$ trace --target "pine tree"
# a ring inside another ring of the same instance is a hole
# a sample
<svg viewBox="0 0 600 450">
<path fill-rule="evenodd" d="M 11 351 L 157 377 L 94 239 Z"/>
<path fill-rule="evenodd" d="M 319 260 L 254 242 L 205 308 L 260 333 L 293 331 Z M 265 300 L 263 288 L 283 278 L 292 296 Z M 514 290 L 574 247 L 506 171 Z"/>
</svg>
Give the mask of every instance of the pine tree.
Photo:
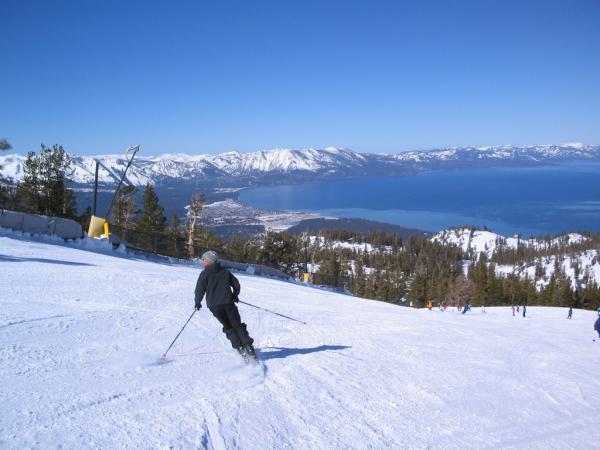
<svg viewBox="0 0 600 450">
<path fill-rule="evenodd" d="M 352 291 L 353 295 L 361 297 L 365 296 L 365 291 L 366 285 L 365 278 L 364 267 L 360 259 L 355 262 L 354 285 Z"/>
<path fill-rule="evenodd" d="M 469 271 L 469 278 L 473 284 L 472 301 L 473 306 L 479 306 L 489 304 L 488 298 L 489 292 L 488 271 L 486 254 L 482 252 L 479 256 L 479 259 L 475 265 L 472 265 Z"/>
<path fill-rule="evenodd" d="M 522 303 L 526 305 L 532 305 L 537 303 L 537 293 L 535 288 L 535 284 L 532 282 L 527 282 L 527 279 L 525 283 L 524 301 Z"/>
<path fill-rule="evenodd" d="M 173 213 L 171 217 L 171 222 L 169 228 L 168 236 L 171 241 L 173 255 L 177 257 L 184 256 L 180 253 L 183 251 L 183 247 L 181 244 L 181 226 L 180 219 L 177 213 Z"/>
<path fill-rule="evenodd" d="M 234 261 L 243 262 L 247 260 L 247 250 L 250 242 L 242 238 L 239 234 L 234 234 L 229 240 L 226 245 L 227 252 L 229 257 Z"/>
<path fill-rule="evenodd" d="M 488 267 L 488 271 L 487 278 L 488 283 L 487 298 L 483 304 L 482 302 L 482 306 L 493 305 L 500 305 L 508 303 L 504 298 L 504 294 L 501 280 L 496 274 L 496 268 L 494 263 L 490 263 Z"/>
<path fill-rule="evenodd" d="M 425 306 L 428 299 L 427 286 L 427 277 L 425 273 L 417 273 L 413 277 L 410 282 L 407 294 L 407 299 L 413 302 L 414 306 L 418 308 L 421 308 Z"/>
<path fill-rule="evenodd" d="M 29 152 L 23 166 L 24 175 L 21 183 L 18 187 L 18 192 L 24 209 L 29 212 L 38 213 L 53 216 L 76 218 L 75 197 L 73 191 L 67 187 L 69 181 L 67 172 L 70 164 L 70 160 L 63 147 L 56 143 L 51 149 L 42 144 L 40 155 L 33 152 Z"/>
<path fill-rule="evenodd" d="M 553 306 L 559 306 L 564 307 L 572 305 L 574 297 L 573 296 L 573 292 L 571 284 L 571 280 L 563 274 L 559 279 L 559 281 L 556 292 L 557 293 L 555 301 Z"/>
<path fill-rule="evenodd" d="M 378 277 L 379 277 L 377 289 L 375 293 L 375 297 L 379 300 L 385 301 L 389 302 L 392 297 L 392 288 L 390 276 L 389 271 L 383 270 L 378 272 Z"/>
<path fill-rule="evenodd" d="M 181 235 L 181 225 L 179 217 L 177 213 L 173 213 L 171 217 L 171 221 L 169 229 L 170 234 L 169 232 L 171 238 L 176 239 L 180 237 Z"/>
<path fill-rule="evenodd" d="M 261 263 L 267 265 L 278 268 L 286 273 L 296 276 L 301 268 L 299 246 L 297 239 L 288 233 L 280 232 L 266 232 L 263 244 L 261 251 L 260 258 Z"/>
<path fill-rule="evenodd" d="M 55 144 L 51 149 L 42 144 L 41 148 L 39 172 L 42 191 L 42 201 L 41 208 L 43 213 L 49 215 L 65 217 L 75 217 L 76 210 L 75 205 L 75 198 L 73 192 L 66 187 L 69 181 L 67 171 L 70 164 L 70 159 L 61 145 Z"/>
<path fill-rule="evenodd" d="M 134 186 L 125 186 L 119 189 L 115 197 L 115 199 L 112 205 L 111 216 L 110 220 L 111 224 L 120 228 L 123 230 L 129 230 L 134 228 L 135 221 L 137 212 L 136 207 L 136 196 L 138 189 Z"/>
<path fill-rule="evenodd" d="M 581 298 L 581 303 L 580 307 L 587 309 L 593 309 L 597 307 L 600 303 L 600 287 L 592 278 L 582 291 Z"/>
<path fill-rule="evenodd" d="M 138 232 L 151 235 L 158 235 L 164 233 L 166 226 L 166 218 L 164 214 L 164 209 L 161 205 L 152 185 L 148 183 L 145 188 L 143 195 L 142 206 L 139 219 L 137 221 L 136 228 Z"/>
<path fill-rule="evenodd" d="M 22 207 L 26 212 L 35 213 L 41 213 L 41 204 L 42 186 L 40 178 L 40 161 L 41 159 L 34 151 L 29 151 L 23 165 L 23 175 L 21 183 L 18 185 L 17 189 Z"/>
</svg>

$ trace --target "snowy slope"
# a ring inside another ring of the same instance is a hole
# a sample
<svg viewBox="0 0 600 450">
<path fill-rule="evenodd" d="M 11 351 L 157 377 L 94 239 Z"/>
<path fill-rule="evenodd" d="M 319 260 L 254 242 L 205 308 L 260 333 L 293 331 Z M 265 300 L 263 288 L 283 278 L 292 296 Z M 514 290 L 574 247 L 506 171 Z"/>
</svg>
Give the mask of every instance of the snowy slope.
<svg viewBox="0 0 600 450">
<path fill-rule="evenodd" d="M 600 359 L 600 342 L 592 342 L 595 313 L 576 310 L 572 321 L 567 321 L 564 309 L 529 308 L 529 319 L 513 318 L 508 308 L 488 309 L 487 315 L 475 310 L 471 315 L 403 308 L 268 279 L 240 275 L 242 299 L 305 320 L 306 326 L 241 305 L 240 309 L 259 349 L 265 366 L 257 369 L 242 366 L 227 344 L 214 318 L 204 309 L 194 317 L 176 345 L 167 364 L 157 365 L 156 360 L 193 310 L 192 294 L 199 268 L 174 263 L 168 264 L 140 260 L 106 250 L 106 254 L 0 233 L 0 401 L 3 406 L 0 422 L 0 448 L 201 448 L 286 449 L 419 448 L 442 449 L 486 448 L 595 449 L 600 439 L 600 381 L 597 376 Z"/>
<path fill-rule="evenodd" d="M 470 167 L 510 164 L 539 164 L 545 162 L 572 160 L 600 160 L 600 146 L 577 144 L 562 144 L 525 147 L 504 146 L 486 147 L 467 147 L 386 154 L 357 153 L 350 150 L 331 147 L 320 149 L 276 149 L 245 153 L 229 152 L 216 155 L 205 155 L 167 154 L 152 157 L 138 156 L 128 173 L 128 180 L 135 185 L 143 185 L 147 183 L 198 181 L 206 180 L 240 178 L 247 182 L 248 178 L 261 179 L 268 177 L 279 177 L 288 182 L 290 174 L 320 176 L 343 176 L 388 175 L 413 173 L 417 171 L 459 166 Z M 116 183 L 127 164 L 127 157 L 116 155 L 100 155 L 96 156 L 74 156 L 72 162 L 73 172 L 70 179 L 79 184 L 91 184 L 94 178 L 95 160 L 100 161 L 99 180 L 103 183 Z M 24 155 L 0 155 L 0 166 L 5 166 L 1 174 L 16 182 L 22 178 Z"/>
</svg>

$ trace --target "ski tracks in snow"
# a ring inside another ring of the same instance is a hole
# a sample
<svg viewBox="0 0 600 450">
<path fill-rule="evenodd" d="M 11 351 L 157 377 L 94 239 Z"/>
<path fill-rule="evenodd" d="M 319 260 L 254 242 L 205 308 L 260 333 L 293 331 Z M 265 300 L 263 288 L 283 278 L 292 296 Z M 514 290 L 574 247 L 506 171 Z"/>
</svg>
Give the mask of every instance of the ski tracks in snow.
<svg viewBox="0 0 600 450">
<path fill-rule="evenodd" d="M 489 308 L 486 315 L 411 310 L 261 278 L 240 275 L 243 299 L 309 322 L 305 326 L 240 305 L 241 314 L 257 344 L 260 366 L 245 366 L 226 341 L 216 320 L 204 309 L 197 313 L 164 362 L 158 359 L 192 311 L 194 285 L 200 269 L 121 258 L 54 245 L 2 238 L 3 252 L 16 258 L 34 252 L 36 257 L 78 264 L 0 263 L 9 276 L 0 278 L 1 303 L 0 320 L 0 404 L 4 405 L 0 425 L 0 448 L 177 448 L 248 449 L 461 448 L 593 448 L 600 437 L 597 429 L 600 383 L 597 379 L 597 344 L 589 342 L 590 326 L 583 310 L 567 323 L 561 309 L 554 318 L 552 309 L 531 308 L 529 320 L 511 317 L 509 310 Z"/>
<path fill-rule="evenodd" d="M 202 405 L 202 410 L 205 416 L 204 428 L 206 435 L 204 441 L 206 444 L 206 448 L 212 450 L 226 450 L 234 447 L 229 447 L 227 446 L 221 433 L 221 425 L 217 416 L 214 411 L 214 406 L 208 404 L 209 401 L 203 400 Z"/>
</svg>

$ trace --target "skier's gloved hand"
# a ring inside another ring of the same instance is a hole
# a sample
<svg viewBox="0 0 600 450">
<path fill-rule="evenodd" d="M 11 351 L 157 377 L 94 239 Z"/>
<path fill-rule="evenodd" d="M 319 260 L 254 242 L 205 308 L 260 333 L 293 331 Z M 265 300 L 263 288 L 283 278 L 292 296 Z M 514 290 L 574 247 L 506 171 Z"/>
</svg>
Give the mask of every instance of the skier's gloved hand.
<svg viewBox="0 0 600 450">
<path fill-rule="evenodd" d="M 239 297 L 237 296 L 235 296 L 232 298 L 233 302 L 238 303 L 239 301 Z"/>
<path fill-rule="evenodd" d="M 197 303 L 195 304 L 195 308 L 198 312 L 200 310 L 202 306 L 200 305 L 202 304 Z"/>
</svg>

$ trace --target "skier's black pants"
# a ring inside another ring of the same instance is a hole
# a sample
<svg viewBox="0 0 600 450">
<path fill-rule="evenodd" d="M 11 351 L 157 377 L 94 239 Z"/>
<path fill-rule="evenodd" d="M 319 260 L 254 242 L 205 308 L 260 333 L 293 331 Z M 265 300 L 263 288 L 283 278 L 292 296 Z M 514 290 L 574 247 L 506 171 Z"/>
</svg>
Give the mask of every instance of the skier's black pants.
<svg viewBox="0 0 600 450">
<path fill-rule="evenodd" d="M 245 323 L 242 323 L 236 304 L 227 304 L 225 305 L 214 306 L 210 308 L 211 313 L 216 317 L 223 326 L 223 332 L 224 332 L 234 348 L 238 348 L 242 346 L 253 345 L 253 340 L 249 335 Z"/>
</svg>

